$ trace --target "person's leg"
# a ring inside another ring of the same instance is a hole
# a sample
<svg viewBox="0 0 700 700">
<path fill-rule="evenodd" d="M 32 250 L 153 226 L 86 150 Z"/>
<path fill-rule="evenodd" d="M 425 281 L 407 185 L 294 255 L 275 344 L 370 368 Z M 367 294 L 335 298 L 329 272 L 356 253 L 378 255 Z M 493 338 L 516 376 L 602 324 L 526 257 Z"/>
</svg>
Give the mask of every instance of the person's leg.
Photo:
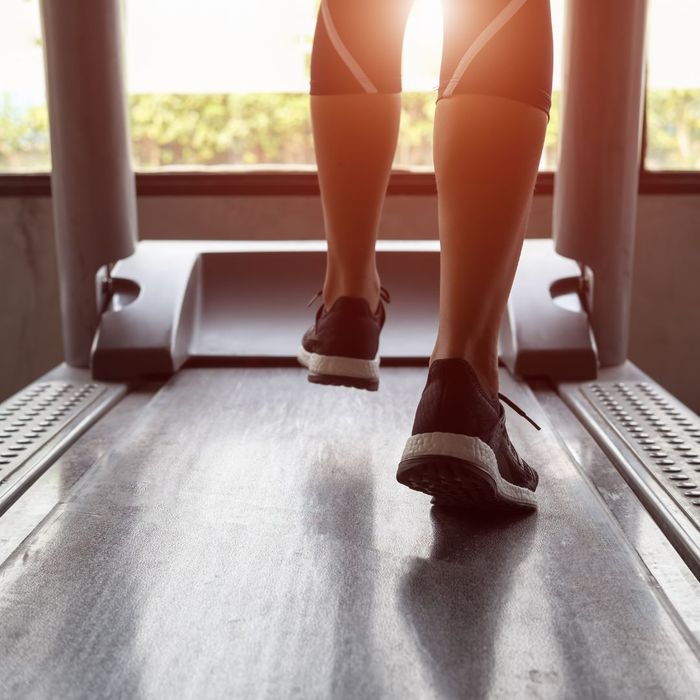
<svg viewBox="0 0 700 700">
<path fill-rule="evenodd" d="M 440 325 L 426 383 L 397 472 L 397 481 L 435 497 L 433 503 L 475 509 L 486 507 L 537 508 L 538 473 L 519 456 L 507 433 L 503 400 L 527 419 L 526 413 L 498 394 L 497 333 L 518 260 L 550 106 L 551 76 L 551 29 L 548 0 L 445 0 L 445 40 L 442 75 L 435 124 L 434 153 L 438 190 L 441 249 Z"/>
<path fill-rule="evenodd" d="M 404 28 L 413 0 L 324 0 L 321 5 L 315 34 L 311 67 L 311 115 L 328 250 L 326 274 L 323 292 L 324 305 L 329 308 L 339 296 L 364 297 L 375 309 L 379 301 L 380 284 L 375 261 L 375 246 L 381 211 L 395 151 L 400 117 L 401 55 Z"/>
<path fill-rule="evenodd" d="M 438 191 L 441 268 L 439 332 L 431 359 L 465 358 L 474 368 L 484 388 L 495 397 L 498 390 L 497 334 L 519 258 L 547 124 L 550 101 L 552 64 L 551 25 L 549 0 L 443 0 L 445 19 L 445 39 L 440 90 L 434 125 L 434 157 Z"/>
</svg>

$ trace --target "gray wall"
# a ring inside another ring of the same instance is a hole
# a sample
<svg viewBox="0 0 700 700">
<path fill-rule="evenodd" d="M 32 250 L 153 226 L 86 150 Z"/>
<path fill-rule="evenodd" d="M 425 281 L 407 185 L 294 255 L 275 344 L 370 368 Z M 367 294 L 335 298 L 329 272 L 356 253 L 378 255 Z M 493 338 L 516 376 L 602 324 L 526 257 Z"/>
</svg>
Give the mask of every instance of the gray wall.
<svg viewBox="0 0 700 700">
<path fill-rule="evenodd" d="M 631 336 L 631 359 L 688 405 L 700 413 L 700 265 L 700 196 L 654 196 L 643 196 L 640 202 L 635 263 Z M 49 198 L 0 198 L 0 279 L 3 285 L 0 300 L 0 336 L 3 340 L 0 361 L 0 399 L 7 396 L 62 360 L 55 260 Z M 152 197 L 139 199 L 141 238 L 264 239 L 295 239 L 323 237 L 320 203 L 316 197 Z M 436 237 L 436 205 L 434 197 L 392 197 L 387 200 L 381 234 L 383 238 L 427 238 Z M 547 237 L 551 229 L 551 196 L 536 196 L 528 232 L 528 236 Z"/>
</svg>

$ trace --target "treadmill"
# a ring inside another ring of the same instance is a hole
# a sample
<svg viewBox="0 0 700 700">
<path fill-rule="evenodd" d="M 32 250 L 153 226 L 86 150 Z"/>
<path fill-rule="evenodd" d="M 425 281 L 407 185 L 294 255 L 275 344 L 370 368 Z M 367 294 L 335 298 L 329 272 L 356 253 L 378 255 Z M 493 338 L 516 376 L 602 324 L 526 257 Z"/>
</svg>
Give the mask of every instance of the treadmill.
<svg viewBox="0 0 700 700">
<path fill-rule="evenodd" d="M 394 475 L 424 381 L 437 318 L 438 248 L 437 241 L 379 241 L 377 264 L 393 298 L 381 343 L 381 385 L 376 393 L 310 384 L 295 359 L 301 334 L 311 320 L 304 304 L 322 278 L 325 244 L 320 241 L 234 241 L 137 241 L 135 191 L 124 106 L 118 0 L 42 0 L 53 161 L 52 183 L 66 361 L 0 405 L 0 697 L 96 698 L 101 697 L 692 698 L 700 681 L 700 418 L 627 359 L 630 272 L 637 198 L 646 1 L 605 4 L 573 0 L 569 2 L 561 164 L 557 175 L 553 238 L 527 240 L 501 332 L 501 387 L 544 428 L 538 432 L 509 412 L 509 431 L 521 454 L 540 471 L 539 510 L 534 514 L 476 518 L 460 511 L 430 506 L 429 497 L 397 485 Z"/>
</svg>

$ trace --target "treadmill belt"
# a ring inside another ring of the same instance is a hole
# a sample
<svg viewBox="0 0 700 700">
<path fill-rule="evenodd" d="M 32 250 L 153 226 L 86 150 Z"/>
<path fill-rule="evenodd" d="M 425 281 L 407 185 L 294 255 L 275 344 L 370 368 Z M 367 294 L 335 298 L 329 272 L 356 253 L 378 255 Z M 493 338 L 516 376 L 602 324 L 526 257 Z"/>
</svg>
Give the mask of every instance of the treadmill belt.
<svg viewBox="0 0 700 700">
<path fill-rule="evenodd" d="M 503 390 L 544 427 L 540 433 L 511 412 L 508 421 L 514 443 L 541 475 L 539 512 L 486 522 L 430 506 L 428 497 L 397 485 L 395 472 L 425 379 L 425 369 L 385 368 L 378 393 L 310 385 L 301 369 L 185 369 L 160 390 L 144 410 L 136 428 L 85 474 L 52 513 L 0 568 L 0 650 L 3 695 L 67 697 L 522 697 L 694 697 L 700 677 L 695 653 L 654 591 L 654 582 L 593 489 L 567 457 L 530 390 L 503 373 Z"/>
</svg>

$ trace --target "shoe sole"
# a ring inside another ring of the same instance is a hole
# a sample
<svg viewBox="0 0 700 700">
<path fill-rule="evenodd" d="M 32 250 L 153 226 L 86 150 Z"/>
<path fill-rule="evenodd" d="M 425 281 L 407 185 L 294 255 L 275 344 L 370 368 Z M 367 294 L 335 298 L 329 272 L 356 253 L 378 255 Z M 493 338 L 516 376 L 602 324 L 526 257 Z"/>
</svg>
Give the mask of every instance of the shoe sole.
<svg viewBox="0 0 700 700">
<path fill-rule="evenodd" d="M 458 434 L 437 432 L 414 435 L 407 442 L 397 472 L 397 480 L 410 488 L 433 496 L 433 503 L 440 505 L 471 508 L 476 510 L 497 507 L 537 509 L 537 500 L 534 492 L 506 481 L 499 473 L 495 455 L 488 445 L 476 437 Z"/>
<path fill-rule="evenodd" d="M 297 358 L 300 364 L 308 369 L 308 381 L 313 383 L 340 386 L 344 386 L 372 391 L 377 391 L 379 384 L 379 357 L 369 360 L 337 356 L 332 356 L 309 352 L 302 347 L 299 352 Z"/>
</svg>

